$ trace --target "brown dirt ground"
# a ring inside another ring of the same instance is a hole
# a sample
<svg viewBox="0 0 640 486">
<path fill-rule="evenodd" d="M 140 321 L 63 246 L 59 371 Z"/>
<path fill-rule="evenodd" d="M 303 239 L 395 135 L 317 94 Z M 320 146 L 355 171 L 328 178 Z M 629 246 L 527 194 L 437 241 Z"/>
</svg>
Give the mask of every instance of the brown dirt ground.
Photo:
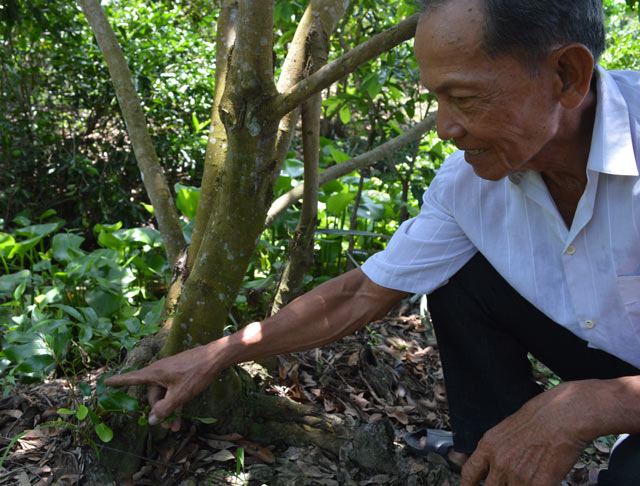
<svg viewBox="0 0 640 486">
<path fill-rule="evenodd" d="M 402 481 L 392 475 L 371 473 L 357 469 L 315 446 L 296 447 L 272 446 L 248 442 L 239 434 L 221 437 L 200 431 L 193 425 L 185 424 L 181 431 L 163 442 L 156 457 L 143 458 L 143 465 L 137 473 L 120 483 L 124 486 L 145 485 L 189 486 L 194 485 L 335 485 L 458 484 L 459 477 L 449 473 L 433 476 L 434 461 L 408 457 L 401 438 L 405 433 L 423 427 L 448 429 L 448 413 L 437 346 L 429 325 L 418 316 L 417 304 L 407 300 L 382 320 L 357 333 L 320 349 L 278 357 L 278 372 L 267 387 L 267 391 L 318 407 L 328 413 L 340 415 L 352 424 L 372 423 L 382 418 L 391 419 L 395 431 L 398 454 L 406 458 L 406 468 Z M 0 457 L 11 446 L 0 470 L 0 486 L 45 486 L 102 485 L 92 472 L 96 463 L 95 453 L 78 435 L 65 428 L 34 428 L 57 418 L 56 409 L 69 404 L 70 390 L 66 381 L 58 379 L 41 384 L 20 386 L 13 395 L 0 399 Z M 564 486 L 593 486 L 599 470 L 606 466 L 608 447 L 603 440 L 590 446 L 564 482 Z M 244 452 L 244 465 L 239 464 L 236 454 L 241 447 Z M 82 377 L 86 382 L 95 382 L 95 374 Z M 27 433 L 16 441 L 11 440 L 22 433 Z"/>
</svg>

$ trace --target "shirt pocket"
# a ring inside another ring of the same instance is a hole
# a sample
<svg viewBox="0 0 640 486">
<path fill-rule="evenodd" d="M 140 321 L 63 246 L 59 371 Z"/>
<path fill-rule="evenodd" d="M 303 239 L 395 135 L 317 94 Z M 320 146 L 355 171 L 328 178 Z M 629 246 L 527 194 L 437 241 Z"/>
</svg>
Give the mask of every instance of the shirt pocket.
<svg viewBox="0 0 640 486">
<path fill-rule="evenodd" d="M 640 276 L 623 276 L 616 278 L 616 284 L 618 293 L 634 328 L 640 328 Z"/>
</svg>

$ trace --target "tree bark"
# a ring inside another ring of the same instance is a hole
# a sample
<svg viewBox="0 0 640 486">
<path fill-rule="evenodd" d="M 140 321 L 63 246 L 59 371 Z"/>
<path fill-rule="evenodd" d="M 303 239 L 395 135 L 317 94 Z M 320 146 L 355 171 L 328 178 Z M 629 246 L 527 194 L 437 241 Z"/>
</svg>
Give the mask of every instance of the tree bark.
<svg viewBox="0 0 640 486">
<path fill-rule="evenodd" d="M 235 21 L 236 39 L 229 58 L 225 87 L 219 106 L 220 119 L 226 129 L 227 145 L 218 190 L 197 258 L 184 287 L 175 319 L 161 355 L 171 355 L 196 345 L 207 343 L 222 336 L 229 308 L 234 301 L 259 236 L 262 230 L 267 206 L 272 196 L 273 174 L 276 164 L 276 148 L 277 121 L 261 119 L 258 109 L 266 100 L 276 95 L 272 65 L 273 3 L 262 0 L 238 1 L 238 13 Z"/>
<path fill-rule="evenodd" d="M 317 224 L 319 144 L 319 137 L 321 106 L 321 96 L 317 94 L 303 105 L 302 125 L 304 150 L 304 196 L 301 214 L 289 248 L 289 258 L 276 292 L 270 314 L 275 314 L 286 304 L 301 293 L 304 277 L 313 264 L 313 252 L 315 231 Z"/>
<path fill-rule="evenodd" d="M 186 267 L 188 273 L 195 262 L 211 216 L 219 189 L 227 145 L 227 135 L 219 113 L 220 103 L 225 89 L 229 63 L 229 57 L 236 38 L 235 20 L 238 13 L 238 0 L 226 0 L 222 6 L 219 16 L 216 38 L 216 63 L 214 101 L 212 109 L 210 129 L 204 163 L 204 169 L 200 195 Z"/>
<path fill-rule="evenodd" d="M 129 134 L 134 152 L 146 191 L 151 201 L 170 265 L 174 265 L 181 251 L 186 245 L 176 208 L 150 136 L 141 103 L 134 86 L 128 66 L 116 37 L 98 0 L 78 0 L 102 52 L 110 74 Z"/>
</svg>

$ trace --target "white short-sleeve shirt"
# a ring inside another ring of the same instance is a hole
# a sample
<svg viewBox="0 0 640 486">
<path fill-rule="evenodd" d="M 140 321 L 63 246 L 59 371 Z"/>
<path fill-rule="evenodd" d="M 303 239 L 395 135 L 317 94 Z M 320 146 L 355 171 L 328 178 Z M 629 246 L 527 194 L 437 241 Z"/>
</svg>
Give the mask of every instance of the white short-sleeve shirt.
<svg viewBox="0 0 640 486">
<path fill-rule="evenodd" d="M 578 205 L 570 230 L 565 225 L 538 171 L 524 171 L 499 181 L 490 181 L 479 178 L 465 161 L 463 152 L 455 152 L 444 163 L 425 194 L 421 214 L 402 224 L 384 250 L 366 261 L 361 270 L 378 285 L 415 293 L 429 293 L 446 282 L 479 250 L 500 274 L 525 298 L 553 320 L 588 342 L 590 346 L 604 350 L 640 368 L 640 179 L 638 170 L 640 158 L 640 72 L 609 72 L 597 67 L 597 109 L 587 169 L 588 183 Z"/>
</svg>

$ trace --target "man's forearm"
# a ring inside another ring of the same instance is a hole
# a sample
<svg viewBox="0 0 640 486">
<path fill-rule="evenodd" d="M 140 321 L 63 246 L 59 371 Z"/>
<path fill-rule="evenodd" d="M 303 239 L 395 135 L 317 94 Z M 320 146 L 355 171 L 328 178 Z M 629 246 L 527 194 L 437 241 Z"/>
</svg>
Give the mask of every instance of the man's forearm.
<svg viewBox="0 0 640 486">
<path fill-rule="evenodd" d="M 382 287 L 375 284 L 360 270 L 356 269 L 323 284 L 292 302 L 275 315 L 263 321 L 251 323 L 236 333 L 213 342 L 206 346 L 210 347 L 213 368 L 211 372 L 216 373 L 227 367 L 237 363 L 259 359 L 269 356 L 317 347 L 334 341 L 361 328 L 368 323 L 383 317 L 395 303 L 408 294 L 403 292 Z"/>
</svg>

